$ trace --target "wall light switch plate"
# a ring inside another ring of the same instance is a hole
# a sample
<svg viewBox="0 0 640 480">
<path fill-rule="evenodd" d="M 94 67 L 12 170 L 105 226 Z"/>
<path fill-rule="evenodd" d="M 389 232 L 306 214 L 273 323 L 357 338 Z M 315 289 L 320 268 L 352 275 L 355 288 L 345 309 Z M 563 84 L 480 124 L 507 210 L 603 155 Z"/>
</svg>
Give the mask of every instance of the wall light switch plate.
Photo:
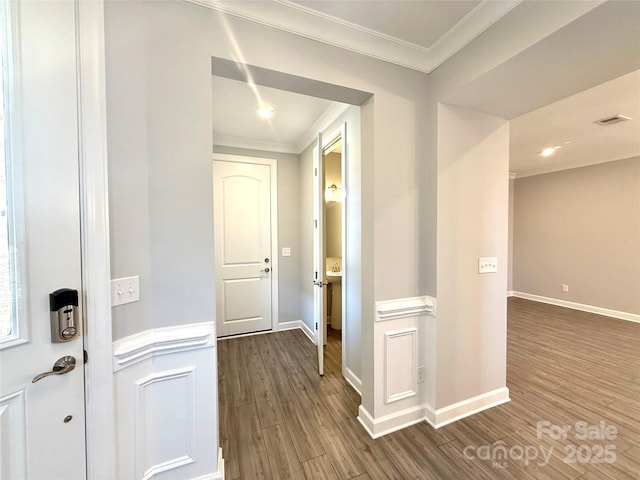
<svg viewBox="0 0 640 480">
<path fill-rule="evenodd" d="M 113 307 L 125 304 L 139 301 L 139 276 L 133 276 L 131 277 L 125 277 L 111 280 L 111 306 Z"/>
<path fill-rule="evenodd" d="M 482 274 L 485 273 L 495 273 L 498 271 L 497 264 L 497 257 L 481 257 L 478 261 L 478 273 Z"/>
<path fill-rule="evenodd" d="M 283 257 L 287 257 L 291 256 L 291 248 L 289 247 L 283 247 L 282 250 L 282 255 Z"/>
<path fill-rule="evenodd" d="M 425 367 L 423 366 L 418 366 L 417 371 L 417 383 L 423 383 L 425 380 Z"/>
</svg>

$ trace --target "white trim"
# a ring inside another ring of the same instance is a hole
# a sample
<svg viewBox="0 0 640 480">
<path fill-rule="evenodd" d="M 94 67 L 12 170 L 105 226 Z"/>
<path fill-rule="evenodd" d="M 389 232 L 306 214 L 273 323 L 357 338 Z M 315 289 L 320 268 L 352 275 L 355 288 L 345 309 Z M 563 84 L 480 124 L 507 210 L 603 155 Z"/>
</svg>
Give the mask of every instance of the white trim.
<svg viewBox="0 0 640 480">
<path fill-rule="evenodd" d="M 309 328 L 305 322 L 301 320 L 300 323 L 300 327 L 303 332 L 314 345 L 316 344 L 314 332 Z"/>
<path fill-rule="evenodd" d="M 415 297 L 375 302 L 377 314 L 375 321 L 377 322 L 396 319 L 413 317 L 421 315 L 427 315 L 436 316 L 436 302 L 435 298 L 427 296 L 421 297 Z"/>
<path fill-rule="evenodd" d="M 134 400 L 135 404 L 134 413 L 134 436 L 136 440 L 135 449 L 136 453 L 135 460 L 136 477 L 149 480 L 162 473 L 195 463 L 197 450 L 196 433 L 197 429 L 196 402 L 197 396 L 195 375 L 196 367 L 192 365 L 187 367 L 154 373 L 138 380 L 134 385 Z M 177 379 L 186 379 L 186 394 L 187 402 L 185 406 L 188 419 L 186 429 L 189 440 L 188 452 L 178 457 L 150 466 L 143 471 L 148 459 L 144 453 L 148 444 L 147 437 L 147 423 L 149 418 L 153 418 L 155 412 L 150 412 L 146 410 L 147 405 L 145 395 L 145 389 L 151 385 L 162 382 L 169 382 Z"/>
<path fill-rule="evenodd" d="M 375 439 L 418 423 L 424 421 L 423 409 L 420 405 L 406 409 L 378 418 L 374 419 L 362 404 L 358 410 L 359 413 L 357 418 L 370 436 Z"/>
<path fill-rule="evenodd" d="M 428 404 L 407 408 L 379 418 L 375 418 L 360 404 L 358 419 L 369 435 L 374 439 L 405 428 L 420 422 L 425 421 L 437 429 L 459 420 L 510 401 L 509 390 L 506 386 L 459 402 L 434 411 Z"/>
<path fill-rule="evenodd" d="M 384 333 L 384 374 L 385 396 L 384 404 L 388 404 L 408 398 L 418 395 L 417 394 L 417 328 L 413 327 Z M 410 352 L 404 352 L 403 356 L 410 355 L 411 381 L 411 388 L 404 391 L 393 393 L 391 391 L 390 381 L 393 375 L 399 370 L 398 366 L 391 363 L 398 357 L 391 357 L 390 352 L 390 341 L 394 338 L 403 337 L 405 336 L 411 336 L 412 347 Z"/>
<path fill-rule="evenodd" d="M 274 331 L 284 331 L 288 330 L 301 329 L 301 325 L 299 325 L 303 322 L 300 320 L 296 320 L 294 321 L 284 322 L 277 324 L 277 329 L 274 329 Z"/>
<path fill-rule="evenodd" d="M 485 0 L 459 21 L 429 47 L 418 45 L 344 20 L 309 8 L 288 0 L 276 0 L 269 2 L 241 2 L 209 0 L 182 0 L 187 2 L 304 37 L 419 71 L 429 73 L 487 29 L 523 0 L 511 0 L 500 2 Z"/>
<path fill-rule="evenodd" d="M 361 396 L 362 386 L 362 381 L 352 370 L 345 366 L 343 375 L 345 379 L 354 389 Z"/>
<path fill-rule="evenodd" d="M 640 314 L 619 311 L 596 306 L 577 303 L 559 299 L 541 296 L 517 291 L 513 291 L 512 296 L 548 304 L 559 306 L 581 311 L 592 313 L 638 323 L 640 323 Z"/>
<path fill-rule="evenodd" d="M 141 332 L 116 341 L 113 345 L 113 372 L 130 366 L 153 356 L 209 347 L 214 345 L 215 339 L 215 327 L 213 321 L 195 324 L 181 325 L 152 329 Z"/>
<path fill-rule="evenodd" d="M 226 135 L 215 134 L 213 140 L 213 146 L 219 146 L 257 150 L 279 153 L 299 154 L 300 152 L 295 144 L 275 142 L 271 142 L 249 138 Z"/>
<path fill-rule="evenodd" d="M 278 217 L 278 175 L 277 173 L 278 163 L 277 159 L 270 158 L 252 157 L 240 155 L 214 153 L 212 157 L 212 161 L 223 161 L 239 163 L 245 163 L 270 166 L 271 178 L 271 257 L 271 277 L 272 281 L 271 290 L 272 309 L 271 328 L 273 331 L 277 331 L 278 320 L 279 316 L 279 268 Z"/>
<path fill-rule="evenodd" d="M 505 403 L 510 401 L 509 390 L 506 386 L 498 389 L 473 397 L 467 399 L 436 410 L 435 411 L 428 405 L 424 405 L 425 415 L 425 420 L 436 429 L 488 409 Z"/>
<path fill-rule="evenodd" d="M 225 473 L 224 462 L 222 454 L 222 448 L 219 448 L 218 455 L 218 460 L 217 464 L 219 469 L 214 473 L 201 476 L 191 479 L 192 480 L 225 480 Z"/>
<path fill-rule="evenodd" d="M 507 291 L 507 297 L 510 298 L 508 297 L 513 297 L 514 295 L 514 291 L 510 290 L 511 291 Z"/>
<path fill-rule="evenodd" d="M 85 367 L 85 378 L 87 473 L 88 478 L 115 478 L 115 422 L 103 420 L 116 418 L 114 408 L 114 385 L 112 371 L 112 338 L 110 284 L 110 261 L 107 166 L 105 51 L 104 36 L 104 9 L 103 0 L 97 0 L 90 2 L 76 1 L 77 43 L 78 53 L 79 150 L 81 198 L 80 202 L 81 220 L 82 278 L 84 294 L 85 333 L 84 344 L 90 358 Z"/>
<path fill-rule="evenodd" d="M 332 102 L 330 105 L 314 123 L 309 128 L 306 132 L 301 135 L 297 143 L 297 153 L 301 154 L 317 137 L 318 132 L 323 132 L 337 120 L 352 105 L 336 102 Z M 327 142 L 323 142 L 323 148 L 329 143 Z M 332 134 L 340 134 L 340 130 Z M 329 136 L 328 139 L 335 138 L 335 136 Z M 342 184 L 345 184 L 344 179 Z"/>
</svg>

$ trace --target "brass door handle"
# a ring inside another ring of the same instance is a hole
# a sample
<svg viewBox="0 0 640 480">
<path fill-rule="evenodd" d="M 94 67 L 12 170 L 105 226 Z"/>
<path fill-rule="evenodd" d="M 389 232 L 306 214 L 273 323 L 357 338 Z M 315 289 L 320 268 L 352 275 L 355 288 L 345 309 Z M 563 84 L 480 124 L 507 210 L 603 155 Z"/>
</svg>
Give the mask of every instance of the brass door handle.
<svg viewBox="0 0 640 480">
<path fill-rule="evenodd" d="M 62 375 L 67 373 L 71 371 L 75 368 L 76 364 L 76 359 L 71 356 L 64 356 L 55 361 L 53 366 L 52 371 L 43 373 L 37 375 L 33 378 L 32 383 L 34 383 L 48 376 L 55 375 Z"/>
</svg>

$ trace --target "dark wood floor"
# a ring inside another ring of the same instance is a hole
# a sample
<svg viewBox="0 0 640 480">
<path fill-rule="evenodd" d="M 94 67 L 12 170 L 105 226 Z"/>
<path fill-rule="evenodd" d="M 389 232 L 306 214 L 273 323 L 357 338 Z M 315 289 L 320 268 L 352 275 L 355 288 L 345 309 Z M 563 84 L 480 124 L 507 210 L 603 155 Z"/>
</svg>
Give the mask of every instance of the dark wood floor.
<svg viewBox="0 0 640 480">
<path fill-rule="evenodd" d="M 330 334 L 326 350 L 324 379 L 316 374 L 314 345 L 298 330 L 218 341 L 220 430 L 227 479 L 273 479 L 277 480 L 332 479 L 452 479 L 639 480 L 640 472 L 640 325 L 515 298 L 509 300 L 508 331 L 508 384 L 512 401 L 436 430 L 424 422 L 373 441 L 356 420 L 359 397 L 341 376 L 339 337 Z M 576 438 L 576 422 L 616 427 L 615 439 Z M 547 433 L 537 436 L 537 423 L 545 421 L 554 426 L 572 425 L 565 439 L 554 439 Z M 499 451 L 498 446 L 505 446 L 510 456 L 503 462 L 466 458 Z M 529 462 L 519 454 L 528 450 Z M 548 463 L 541 459 L 551 451 Z"/>
</svg>

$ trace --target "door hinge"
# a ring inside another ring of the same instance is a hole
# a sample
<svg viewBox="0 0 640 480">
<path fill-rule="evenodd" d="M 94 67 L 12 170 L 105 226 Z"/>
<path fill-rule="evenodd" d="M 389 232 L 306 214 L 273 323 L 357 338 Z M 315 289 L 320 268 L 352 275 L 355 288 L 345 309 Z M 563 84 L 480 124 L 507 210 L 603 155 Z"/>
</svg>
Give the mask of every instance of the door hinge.
<svg viewBox="0 0 640 480">
<path fill-rule="evenodd" d="M 316 176 L 317 178 L 318 174 L 318 170 L 316 167 L 314 170 L 314 176 Z"/>
<path fill-rule="evenodd" d="M 315 274 L 315 278 L 317 281 L 318 277 L 318 273 L 316 270 Z"/>
<path fill-rule="evenodd" d="M 87 363 L 89 358 L 88 356 L 88 352 L 85 350 L 83 350 L 83 360 L 85 365 Z"/>
<path fill-rule="evenodd" d="M 314 220 L 314 225 L 317 230 L 318 227 L 318 220 Z"/>
<path fill-rule="evenodd" d="M 316 321 L 315 326 L 315 330 L 318 330 L 318 324 Z"/>
</svg>

